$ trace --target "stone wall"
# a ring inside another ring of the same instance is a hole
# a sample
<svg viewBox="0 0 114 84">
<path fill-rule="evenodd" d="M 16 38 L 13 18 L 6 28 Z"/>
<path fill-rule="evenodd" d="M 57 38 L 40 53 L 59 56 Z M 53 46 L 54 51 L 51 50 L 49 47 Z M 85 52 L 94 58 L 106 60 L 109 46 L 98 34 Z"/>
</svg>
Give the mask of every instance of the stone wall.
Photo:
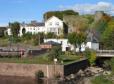
<svg viewBox="0 0 114 84">
<path fill-rule="evenodd" d="M 55 76 L 56 75 L 66 76 L 77 72 L 81 69 L 84 69 L 89 66 L 87 59 L 85 59 L 72 63 L 65 65 L 54 65 L 38 64 L 25 64 L 9 63 L 0 63 L 0 75 L 9 76 L 18 76 L 31 77 L 35 77 L 35 73 L 39 71 L 39 70 L 43 71 L 45 76 L 51 78 Z"/>
<path fill-rule="evenodd" d="M 43 65 L 37 64 L 23 64 L 9 63 L 0 63 L 0 75 L 4 75 L 15 76 L 20 76 L 31 77 L 35 77 L 35 73 L 39 71 L 40 70 L 42 70 L 43 71 L 45 76 L 48 77 L 52 77 L 57 73 L 61 73 L 59 74 L 63 75 L 63 66 L 61 65 L 45 65 L 41 64 Z"/>
</svg>

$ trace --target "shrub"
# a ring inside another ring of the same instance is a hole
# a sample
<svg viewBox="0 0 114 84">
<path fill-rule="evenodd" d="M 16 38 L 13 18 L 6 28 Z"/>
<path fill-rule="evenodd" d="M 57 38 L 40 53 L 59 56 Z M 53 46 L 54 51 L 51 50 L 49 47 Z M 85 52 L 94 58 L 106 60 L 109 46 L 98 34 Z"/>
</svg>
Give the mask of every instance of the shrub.
<svg viewBox="0 0 114 84">
<path fill-rule="evenodd" d="M 32 33 L 27 33 L 23 35 L 22 38 L 24 40 L 30 40 L 32 37 Z"/>
<path fill-rule="evenodd" d="M 42 77 L 43 78 L 44 77 L 44 73 L 40 70 L 36 73 L 36 80 L 38 84 L 44 84 L 43 81 Z"/>
<path fill-rule="evenodd" d="M 54 46 L 49 53 L 48 58 L 49 56 L 49 60 L 53 61 L 54 59 L 55 58 L 59 60 L 60 62 L 60 56 L 62 53 L 61 46 Z"/>
<path fill-rule="evenodd" d="M 92 84 L 114 84 L 112 81 L 107 79 L 103 76 L 99 76 L 95 77 L 92 81 L 91 79 Z"/>
<path fill-rule="evenodd" d="M 44 75 L 43 71 L 39 70 L 36 74 L 36 77 L 39 79 L 44 77 Z"/>
<path fill-rule="evenodd" d="M 89 61 L 91 66 L 95 64 L 96 56 L 96 52 L 92 50 L 88 49 L 87 48 L 85 52 L 84 53 L 84 54 Z"/>
<path fill-rule="evenodd" d="M 46 38 L 56 38 L 57 37 L 54 33 L 50 32 L 46 34 Z"/>
<path fill-rule="evenodd" d="M 113 57 L 110 61 L 108 60 L 104 62 L 105 69 L 106 68 L 107 68 L 111 69 L 112 73 L 113 76 L 114 74 L 114 59 Z"/>
</svg>

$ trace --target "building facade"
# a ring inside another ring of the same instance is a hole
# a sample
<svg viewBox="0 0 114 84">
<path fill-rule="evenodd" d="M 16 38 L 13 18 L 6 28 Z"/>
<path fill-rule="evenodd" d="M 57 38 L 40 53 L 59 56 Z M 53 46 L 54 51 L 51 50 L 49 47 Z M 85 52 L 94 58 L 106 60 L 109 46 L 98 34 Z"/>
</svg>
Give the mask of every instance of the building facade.
<svg viewBox="0 0 114 84">
<path fill-rule="evenodd" d="M 45 22 L 45 26 L 46 30 L 45 33 L 51 32 L 57 35 L 59 35 L 63 34 L 63 21 L 58 18 L 54 16 L 53 16 L 46 21 Z"/>
<path fill-rule="evenodd" d="M 40 23 L 35 21 L 34 22 L 30 21 L 32 22 L 28 24 L 21 24 L 20 28 L 20 32 L 19 35 L 22 36 L 24 32 L 27 33 L 35 34 L 43 32 L 45 32 L 45 24 L 44 23 Z"/>
<path fill-rule="evenodd" d="M 68 42 L 68 39 L 44 39 L 44 43 L 51 41 L 54 42 L 61 44 L 61 48 L 63 52 L 71 50 L 72 52 L 74 50 L 74 46 Z M 84 44 L 85 43 L 82 43 L 81 48 L 81 50 L 82 52 L 86 50 L 86 48 L 92 49 L 95 50 L 99 50 L 99 43 L 88 41 L 88 42 Z M 77 47 L 76 50 L 76 52 L 79 52 L 79 47 Z"/>
<path fill-rule="evenodd" d="M 44 22 L 30 21 L 32 22 L 27 24 L 25 23 L 20 24 L 20 27 L 19 36 L 22 36 L 23 34 L 23 32 L 27 33 L 38 34 L 36 33 L 41 33 L 42 32 L 46 34 L 50 32 L 56 34 L 54 35 L 58 35 L 58 36 L 62 34 L 63 34 L 63 25 L 64 25 L 63 21 L 58 18 L 54 16 L 51 17 L 47 20 Z M 11 29 L 9 28 L 7 29 L 8 35 L 11 35 Z"/>
</svg>

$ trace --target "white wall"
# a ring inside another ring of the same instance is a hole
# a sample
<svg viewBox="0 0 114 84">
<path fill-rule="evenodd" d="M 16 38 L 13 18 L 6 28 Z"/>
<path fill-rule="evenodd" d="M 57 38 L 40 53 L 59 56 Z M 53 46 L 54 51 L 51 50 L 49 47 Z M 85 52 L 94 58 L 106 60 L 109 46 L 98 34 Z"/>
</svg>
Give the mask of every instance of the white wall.
<svg viewBox="0 0 114 84">
<path fill-rule="evenodd" d="M 66 48 L 70 46 L 69 42 L 68 44 L 68 39 L 44 39 L 44 43 L 51 41 L 56 42 L 62 44 L 61 47 L 62 47 L 62 51 L 66 51 Z"/>
<path fill-rule="evenodd" d="M 12 35 L 11 30 L 9 27 L 7 30 L 7 33 L 9 36 Z"/>
<path fill-rule="evenodd" d="M 22 29 L 25 28 L 27 34 L 27 32 L 34 34 L 36 34 L 40 32 L 45 32 L 45 26 L 35 26 L 37 27 L 33 26 L 21 26 L 20 31 L 20 36 L 24 35 L 22 33 Z"/>
<path fill-rule="evenodd" d="M 86 47 L 94 50 L 99 50 L 99 43 L 87 42 Z"/>
<path fill-rule="evenodd" d="M 44 39 L 44 43 L 50 41 L 56 42 L 61 44 L 62 42 L 61 48 L 62 46 L 62 51 L 66 51 L 66 48 L 69 47 L 70 47 L 70 50 L 73 51 L 74 50 L 74 46 L 69 43 L 68 40 L 69 39 Z M 81 46 L 81 50 L 82 52 L 85 51 L 86 47 L 87 48 L 95 50 L 99 50 L 99 43 L 97 43 L 87 42 L 85 45 L 84 42 Z M 80 47 L 76 48 L 76 52 L 79 52 L 79 48 Z"/>
</svg>

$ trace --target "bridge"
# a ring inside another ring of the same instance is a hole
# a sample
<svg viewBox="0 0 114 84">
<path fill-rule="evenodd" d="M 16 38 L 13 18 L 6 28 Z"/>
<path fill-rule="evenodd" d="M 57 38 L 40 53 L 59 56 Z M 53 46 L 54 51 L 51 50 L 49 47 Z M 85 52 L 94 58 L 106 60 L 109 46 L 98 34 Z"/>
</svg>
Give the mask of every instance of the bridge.
<svg viewBox="0 0 114 84">
<path fill-rule="evenodd" d="M 97 57 L 114 57 L 114 50 L 97 50 L 96 53 L 97 53 Z"/>
</svg>

